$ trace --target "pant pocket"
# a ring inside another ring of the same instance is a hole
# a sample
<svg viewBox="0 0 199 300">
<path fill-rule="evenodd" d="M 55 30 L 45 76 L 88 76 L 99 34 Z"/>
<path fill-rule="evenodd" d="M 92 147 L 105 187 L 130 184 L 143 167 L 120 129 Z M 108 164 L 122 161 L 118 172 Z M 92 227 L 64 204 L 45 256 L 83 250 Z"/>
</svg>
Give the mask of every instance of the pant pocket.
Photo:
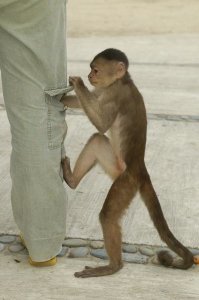
<svg viewBox="0 0 199 300">
<path fill-rule="evenodd" d="M 44 91 L 45 93 L 45 99 L 47 106 L 48 113 L 47 120 L 47 126 L 48 144 L 48 148 L 51 150 L 63 147 L 64 141 L 67 131 L 67 125 L 65 119 L 65 112 L 63 103 L 60 102 L 61 97 L 68 91 L 67 87 L 64 88 L 48 89 Z"/>
</svg>

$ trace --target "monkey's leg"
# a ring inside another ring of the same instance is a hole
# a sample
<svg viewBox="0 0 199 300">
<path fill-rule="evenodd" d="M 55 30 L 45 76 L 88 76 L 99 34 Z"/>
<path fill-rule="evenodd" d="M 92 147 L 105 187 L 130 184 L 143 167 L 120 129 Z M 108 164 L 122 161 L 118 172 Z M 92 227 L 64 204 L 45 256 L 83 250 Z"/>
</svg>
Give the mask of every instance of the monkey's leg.
<svg viewBox="0 0 199 300">
<path fill-rule="evenodd" d="M 107 252 L 109 257 L 110 261 L 108 265 L 95 268 L 90 268 L 86 269 L 81 272 L 76 272 L 74 276 L 83 278 L 110 275 L 120 270 L 123 266 L 122 261 L 121 247 L 122 243 L 122 239 L 120 227 L 119 223 L 120 219 L 124 212 L 128 207 L 130 203 L 135 195 L 137 191 L 137 186 L 133 178 L 126 171 L 123 174 L 119 176 L 113 184 L 108 194 L 100 214 L 100 219 L 103 231 L 105 246 Z"/>
<path fill-rule="evenodd" d="M 118 177 L 125 171 L 126 167 L 126 165 L 124 161 L 114 153 L 113 149 L 110 143 L 108 138 L 105 136 L 104 136 L 103 147 L 101 147 L 97 154 L 97 160 L 105 172 L 114 180 Z"/>
<path fill-rule="evenodd" d="M 87 172 L 98 162 L 109 175 L 114 179 L 118 177 L 124 170 L 124 162 L 122 166 L 122 164 L 116 156 L 113 151 L 112 147 L 109 142 L 109 140 L 106 136 L 96 133 L 90 138 L 82 151 L 79 156 L 76 162 L 73 172 L 71 172 L 69 160 L 68 158 L 65 158 L 62 163 L 64 179 L 71 188 L 75 188 Z"/>
<path fill-rule="evenodd" d="M 75 164 L 75 166 L 73 172 L 71 171 L 70 162 L 69 158 L 66 157 L 66 158 L 62 160 L 63 175 L 64 179 L 68 185 L 72 188 L 76 188 L 79 183 L 84 176 L 96 163 L 97 159 L 96 154 L 98 153 L 99 149 L 98 147 L 102 145 L 103 144 L 100 140 L 102 139 L 102 137 L 98 138 L 98 134 L 95 134 L 90 138 L 81 152 Z"/>
</svg>

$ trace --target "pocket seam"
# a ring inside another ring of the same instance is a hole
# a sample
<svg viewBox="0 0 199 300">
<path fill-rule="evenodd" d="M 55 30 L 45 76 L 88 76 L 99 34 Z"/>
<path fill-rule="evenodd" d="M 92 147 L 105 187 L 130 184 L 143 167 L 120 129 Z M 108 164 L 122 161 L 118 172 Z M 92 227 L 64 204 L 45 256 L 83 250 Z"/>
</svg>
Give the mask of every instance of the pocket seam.
<svg viewBox="0 0 199 300">
<path fill-rule="evenodd" d="M 64 105 L 60 102 L 59 101 L 61 98 L 65 89 L 66 88 L 60 88 L 54 89 L 46 89 L 44 90 L 45 96 L 45 101 L 47 105 L 47 128 L 48 146 L 49 150 L 52 150 L 57 149 L 62 147 L 67 130 L 67 125 L 65 119 L 65 114 Z M 64 129 L 63 130 L 63 134 L 62 138 L 58 141 L 53 142 L 53 134 L 52 129 L 53 131 L 52 121 L 53 123 L 52 114 L 52 108 L 55 113 L 64 115 L 62 123 Z M 59 100 L 57 99 L 55 98 L 59 98 Z M 59 96 L 61 97 L 56 97 Z"/>
</svg>

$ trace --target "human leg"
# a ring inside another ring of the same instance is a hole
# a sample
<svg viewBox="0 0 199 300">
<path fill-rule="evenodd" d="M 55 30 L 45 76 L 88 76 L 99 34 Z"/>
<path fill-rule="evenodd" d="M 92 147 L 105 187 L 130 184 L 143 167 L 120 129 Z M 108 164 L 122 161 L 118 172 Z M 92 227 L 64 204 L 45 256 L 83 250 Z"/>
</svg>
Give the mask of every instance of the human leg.
<svg viewBox="0 0 199 300">
<path fill-rule="evenodd" d="M 47 261 L 59 253 L 65 234 L 66 202 L 65 190 L 62 183 L 62 177 L 60 167 L 64 140 L 66 132 L 65 113 L 62 105 L 59 101 L 63 94 L 66 86 L 66 59 L 65 28 L 65 0 L 55 1 L 30 1 L 18 0 L 3 6 L 0 5 L 0 63 L 2 74 L 3 90 L 6 108 L 11 127 L 12 141 L 11 169 L 12 187 L 11 197 L 14 217 L 24 239 L 30 255 L 34 261 Z"/>
</svg>

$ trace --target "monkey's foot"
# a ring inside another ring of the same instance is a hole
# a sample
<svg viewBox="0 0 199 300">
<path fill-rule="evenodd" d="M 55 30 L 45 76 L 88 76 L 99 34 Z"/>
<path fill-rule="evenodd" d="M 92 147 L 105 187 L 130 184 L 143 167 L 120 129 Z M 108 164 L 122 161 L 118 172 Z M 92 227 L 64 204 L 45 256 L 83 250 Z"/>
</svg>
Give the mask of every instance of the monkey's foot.
<svg viewBox="0 0 199 300">
<path fill-rule="evenodd" d="M 76 187 L 76 184 L 74 179 L 73 176 L 70 165 L 70 161 L 69 157 L 66 156 L 64 159 L 62 159 L 61 163 L 63 171 L 63 177 L 65 181 L 68 185 L 69 187 L 74 188 Z"/>
<path fill-rule="evenodd" d="M 121 269 L 123 265 L 117 266 L 112 267 L 114 266 L 107 265 L 107 266 L 98 267 L 94 268 L 88 267 L 86 266 L 84 270 L 80 272 L 76 272 L 74 275 L 75 277 L 80 278 L 98 277 L 101 276 L 111 275 L 115 273 Z"/>
</svg>

